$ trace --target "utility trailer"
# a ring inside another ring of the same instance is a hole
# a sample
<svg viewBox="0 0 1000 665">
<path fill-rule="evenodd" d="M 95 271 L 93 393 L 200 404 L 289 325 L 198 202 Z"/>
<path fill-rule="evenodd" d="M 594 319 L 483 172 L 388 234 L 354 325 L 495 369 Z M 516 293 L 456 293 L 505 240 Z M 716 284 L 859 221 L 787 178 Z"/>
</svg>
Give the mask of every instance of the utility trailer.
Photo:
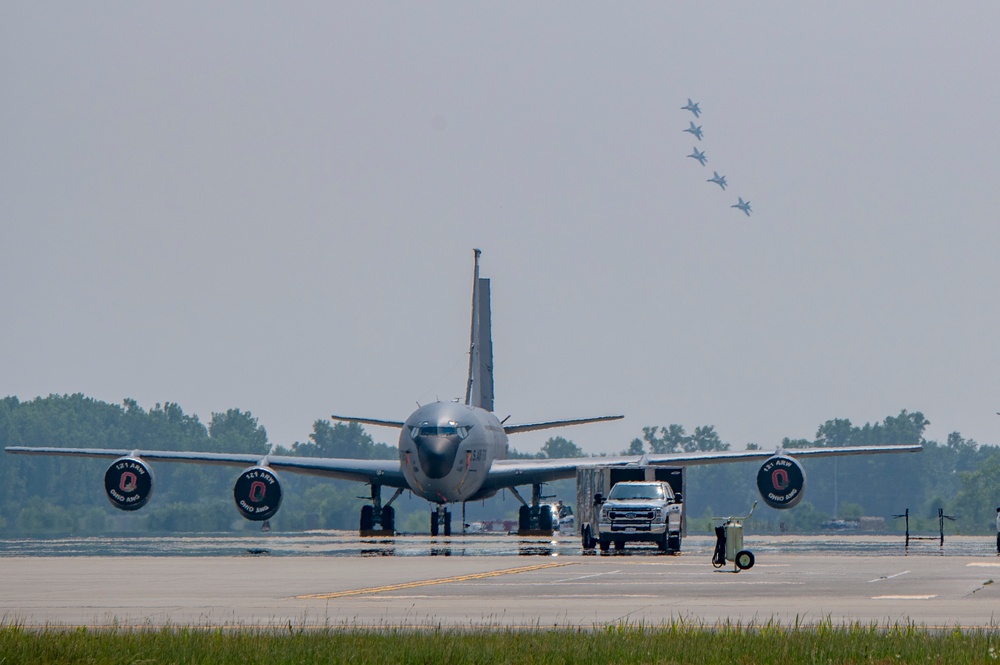
<svg viewBox="0 0 1000 665">
<path fill-rule="evenodd" d="M 655 542 L 662 550 L 674 553 L 680 551 L 681 537 L 686 532 L 683 505 L 685 467 L 638 466 L 607 466 L 582 468 L 577 471 L 577 517 L 583 549 L 588 551 L 599 545 L 604 552 L 614 543 L 616 549 L 623 549 L 626 542 Z M 605 505 L 613 487 L 620 483 L 638 484 L 647 483 L 666 483 L 658 498 L 632 498 L 622 501 L 612 501 Z"/>
</svg>

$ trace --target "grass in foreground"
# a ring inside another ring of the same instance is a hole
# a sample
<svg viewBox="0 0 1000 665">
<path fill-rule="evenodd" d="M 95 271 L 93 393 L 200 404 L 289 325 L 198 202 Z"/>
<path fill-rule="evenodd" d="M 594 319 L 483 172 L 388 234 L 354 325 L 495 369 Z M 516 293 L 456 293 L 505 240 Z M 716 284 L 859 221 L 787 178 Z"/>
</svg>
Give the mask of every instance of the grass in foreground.
<svg viewBox="0 0 1000 665">
<path fill-rule="evenodd" d="M 167 628 L 59 629 L 30 630 L 14 625 L 0 626 L 0 665 L 75 663 L 128 664 L 190 663 L 279 665 L 286 663 L 478 663 L 688 663 L 711 664 L 755 663 L 785 665 L 796 663 L 995 663 L 1000 657 L 1000 629 L 931 631 L 915 626 L 785 627 L 774 624 L 751 626 L 726 625 L 706 627 L 677 623 L 659 627 L 621 625 L 587 630 L 565 629 L 514 630 L 501 628 L 433 629 L 422 630 L 335 628 L 300 630 Z"/>
</svg>

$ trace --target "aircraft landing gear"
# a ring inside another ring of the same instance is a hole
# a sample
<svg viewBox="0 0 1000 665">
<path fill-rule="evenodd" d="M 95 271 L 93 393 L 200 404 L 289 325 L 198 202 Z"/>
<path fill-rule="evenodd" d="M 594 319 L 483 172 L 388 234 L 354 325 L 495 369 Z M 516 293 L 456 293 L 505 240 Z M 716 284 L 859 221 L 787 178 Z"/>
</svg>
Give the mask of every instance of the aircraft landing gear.
<svg viewBox="0 0 1000 665">
<path fill-rule="evenodd" d="M 431 513 L 431 537 L 437 537 L 442 530 L 444 536 L 451 536 L 451 513 L 447 508 L 445 504 L 437 505 L 436 510 Z"/>
<path fill-rule="evenodd" d="M 552 498 L 541 496 L 541 484 L 532 484 L 532 498 L 530 506 L 513 487 L 509 488 L 512 493 L 522 504 L 519 510 L 518 535 L 524 536 L 528 535 L 551 536 L 554 530 L 554 517 L 551 505 L 541 505 L 542 498 Z"/>
<path fill-rule="evenodd" d="M 362 507 L 360 515 L 360 535 L 368 537 L 377 536 L 390 536 L 395 535 L 395 512 L 391 505 L 394 500 L 403 493 L 403 489 L 399 488 L 383 507 L 381 500 L 381 485 L 372 483 L 371 488 L 371 505 L 366 505 Z"/>
</svg>

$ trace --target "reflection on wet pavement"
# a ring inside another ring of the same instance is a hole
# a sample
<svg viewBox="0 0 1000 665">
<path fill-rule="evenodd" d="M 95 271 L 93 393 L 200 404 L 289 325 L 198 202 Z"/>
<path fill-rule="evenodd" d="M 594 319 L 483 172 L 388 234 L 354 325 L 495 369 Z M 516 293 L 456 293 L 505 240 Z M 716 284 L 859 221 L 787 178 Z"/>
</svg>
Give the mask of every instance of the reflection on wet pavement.
<svg viewBox="0 0 1000 665">
<path fill-rule="evenodd" d="M 344 531 L 313 531 L 282 534 L 273 532 L 238 535 L 228 533 L 161 536 L 118 535 L 86 537 L 0 539 L 0 556 L 352 556 L 370 557 L 393 556 L 512 556 L 539 557 L 577 556 L 584 554 L 577 534 L 557 535 L 550 538 L 495 534 L 473 534 L 438 537 L 423 535 L 399 535 L 383 538 L 359 538 L 356 533 Z M 746 536 L 745 546 L 759 556 L 766 553 L 884 556 L 996 556 L 995 539 L 987 536 L 948 536 L 942 548 L 935 542 L 913 544 L 906 550 L 903 535 L 852 536 L 838 535 L 814 535 Z M 681 557 L 711 557 L 715 537 L 694 534 L 683 539 Z M 594 556 L 663 556 L 654 545 L 630 544 L 622 551 L 585 553 Z"/>
</svg>

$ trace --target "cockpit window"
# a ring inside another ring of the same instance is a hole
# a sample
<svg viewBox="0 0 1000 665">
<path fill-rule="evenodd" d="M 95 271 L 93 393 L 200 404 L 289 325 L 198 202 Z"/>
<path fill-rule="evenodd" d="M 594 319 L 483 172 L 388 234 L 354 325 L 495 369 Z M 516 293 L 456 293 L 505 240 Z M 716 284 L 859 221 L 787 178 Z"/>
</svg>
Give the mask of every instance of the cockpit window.
<svg viewBox="0 0 1000 665">
<path fill-rule="evenodd" d="M 662 486 L 657 484 L 616 484 L 610 491 L 608 498 L 615 500 L 646 499 L 664 499 L 664 492 Z"/>
<path fill-rule="evenodd" d="M 428 423 L 421 423 L 420 425 L 412 427 L 410 432 L 412 439 L 421 436 L 448 437 L 457 437 L 463 440 L 468 434 L 468 428 L 456 424 L 440 425 L 432 425 Z"/>
</svg>

